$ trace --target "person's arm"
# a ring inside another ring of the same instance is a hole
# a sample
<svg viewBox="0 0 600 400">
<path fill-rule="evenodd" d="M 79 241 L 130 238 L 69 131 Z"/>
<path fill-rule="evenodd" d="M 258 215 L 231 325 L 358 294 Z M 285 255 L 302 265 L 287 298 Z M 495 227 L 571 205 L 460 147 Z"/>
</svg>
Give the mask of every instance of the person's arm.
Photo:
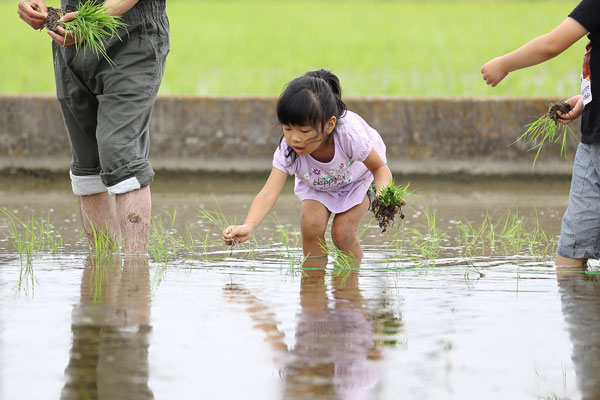
<svg viewBox="0 0 600 400">
<path fill-rule="evenodd" d="M 481 70 L 483 77 L 487 84 L 494 87 L 511 72 L 520 69 L 539 64 L 557 56 L 573 44 L 582 37 L 588 33 L 587 29 L 574 19 L 569 17 L 549 33 L 537 37 L 518 49 L 507 54 L 493 59 L 484 65 Z"/>
<path fill-rule="evenodd" d="M 109 15 L 115 16 L 119 16 L 125 13 L 138 3 L 139 0 L 106 0 L 104 3 L 104 7 Z M 58 33 L 50 31 L 47 32 L 52 38 L 56 42 L 63 47 L 67 47 L 72 45 L 76 42 L 71 35 L 66 33 L 63 27 L 57 26 Z M 66 22 L 73 20 L 77 14 L 77 12 L 71 12 L 65 14 L 59 21 Z"/>
<path fill-rule="evenodd" d="M 264 186 L 256 196 L 251 204 L 250 209 L 243 225 L 236 225 L 227 227 L 222 234 L 223 241 L 227 244 L 231 244 L 234 242 L 244 242 L 250 237 L 252 233 L 259 225 L 274 206 L 285 183 L 287 177 L 287 173 L 273 167 L 271 172 Z"/>
<path fill-rule="evenodd" d="M 109 15 L 115 16 L 119 16 L 124 14 L 137 4 L 139 0 L 106 0 L 104 3 L 105 8 L 106 8 Z"/>
<path fill-rule="evenodd" d="M 382 187 L 387 185 L 392 182 L 392 176 L 391 172 L 389 168 L 384 162 L 375 149 L 372 149 L 371 152 L 363 162 L 366 167 L 370 170 L 374 177 L 374 184 L 377 190 L 378 194 Z"/>
<path fill-rule="evenodd" d="M 17 12 L 20 18 L 34 29 L 38 30 L 43 28 L 45 21 L 47 17 L 47 8 L 43 0 L 35 0 L 27 1 L 23 0 L 18 3 L 18 10 Z"/>
</svg>

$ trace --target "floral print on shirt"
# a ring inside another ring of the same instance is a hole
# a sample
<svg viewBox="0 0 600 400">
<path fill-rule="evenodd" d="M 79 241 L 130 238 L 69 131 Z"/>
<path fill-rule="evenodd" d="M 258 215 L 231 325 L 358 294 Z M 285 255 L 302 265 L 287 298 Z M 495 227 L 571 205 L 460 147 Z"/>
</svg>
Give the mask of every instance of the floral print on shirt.
<svg viewBox="0 0 600 400">
<path fill-rule="evenodd" d="M 336 192 L 338 187 L 345 185 L 352 182 L 353 178 L 351 171 L 348 168 L 353 164 L 353 160 L 346 160 L 345 162 L 340 164 L 339 168 L 328 171 L 325 171 L 319 168 L 310 168 L 308 172 L 304 175 L 303 180 L 309 185 L 318 190 L 327 190 L 332 192 Z"/>
</svg>

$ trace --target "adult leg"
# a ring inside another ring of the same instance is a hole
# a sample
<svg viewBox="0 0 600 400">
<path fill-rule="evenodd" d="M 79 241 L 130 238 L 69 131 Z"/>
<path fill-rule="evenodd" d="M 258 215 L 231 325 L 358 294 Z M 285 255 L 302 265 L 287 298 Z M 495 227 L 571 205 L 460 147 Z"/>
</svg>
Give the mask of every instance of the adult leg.
<svg viewBox="0 0 600 400">
<path fill-rule="evenodd" d="M 110 235 L 114 242 L 116 248 L 120 248 L 121 236 L 121 232 L 116 212 L 116 205 L 115 196 L 110 196 L 107 191 L 90 195 L 80 195 L 80 201 L 81 217 L 85 233 L 93 246 L 95 242 L 94 236 L 104 232 Z"/>
<path fill-rule="evenodd" d="M 334 243 L 338 249 L 348 254 L 352 254 L 359 263 L 362 259 L 363 255 L 358 236 L 358 230 L 360 222 L 368 210 L 370 202 L 368 197 L 365 195 L 362 203 L 355 206 L 345 212 L 335 215 L 332 228 L 332 236 Z"/>
<path fill-rule="evenodd" d="M 325 243 L 325 233 L 331 212 L 320 202 L 313 200 L 303 200 L 301 204 L 301 227 L 303 252 L 305 256 L 316 257 L 325 257 L 326 253 L 322 247 Z"/>
<path fill-rule="evenodd" d="M 100 177 L 101 169 L 96 134 L 98 107 L 98 102 L 95 91 L 91 90 L 90 75 L 85 67 L 86 64 L 84 54 L 79 54 L 72 48 L 62 48 L 53 43 L 54 65 L 58 100 L 60 105 L 72 152 L 72 160 L 70 168 L 70 175 L 73 193 L 80 197 L 80 207 L 83 228 L 93 247 L 95 242 L 94 237 L 94 230 L 97 236 L 101 231 L 112 236 L 115 246 L 119 246 L 120 238 L 120 228 L 116 219 L 115 204 L 115 199 L 109 196 Z"/>
<path fill-rule="evenodd" d="M 132 254 L 145 253 L 147 249 L 147 244 L 149 239 L 149 235 L 151 216 L 151 195 L 149 185 L 145 187 L 122 194 L 116 195 L 116 216 L 120 224 L 120 228 L 123 238 L 124 254 Z"/>
<path fill-rule="evenodd" d="M 123 238 L 124 250 L 126 254 L 145 252 L 147 244 L 151 219 L 151 198 L 149 186 L 153 178 L 154 173 L 148 161 L 149 147 L 149 127 L 154 102 L 157 95 L 164 71 L 167 54 L 169 50 L 169 27 L 163 1 L 146 1 L 137 3 L 128 13 L 127 32 L 122 41 L 112 41 L 110 53 L 119 69 L 107 66 L 97 74 L 97 81 L 102 93 L 98 98 L 99 102 L 97 132 L 98 148 L 102 170 L 101 177 L 110 194 L 116 196 L 116 212 Z"/>
</svg>

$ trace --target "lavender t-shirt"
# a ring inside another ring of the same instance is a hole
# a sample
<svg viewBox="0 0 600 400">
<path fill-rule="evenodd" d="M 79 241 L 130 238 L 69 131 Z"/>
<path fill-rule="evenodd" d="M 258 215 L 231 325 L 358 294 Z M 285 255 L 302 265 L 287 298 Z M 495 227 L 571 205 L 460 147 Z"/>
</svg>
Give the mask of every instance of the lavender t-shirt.
<svg viewBox="0 0 600 400">
<path fill-rule="evenodd" d="M 321 202 L 331 213 L 339 213 L 344 212 L 357 205 L 363 201 L 367 191 L 373 181 L 373 176 L 363 163 L 373 148 L 386 163 L 386 146 L 379 133 L 368 125 L 359 115 L 348 110 L 343 117 L 339 119 L 333 134 L 335 153 L 333 159 L 329 162 L 319 162 L 309 155 L 298 155 L 297 159 L 292 163 L 290 158 L 285 157 L 288 146 L 284 138 L 274 154 L 273 166 L 278 169 L 291 175 L 295 175 L 295 194 L 302 200 L 310 199 Z"/>
</svg>

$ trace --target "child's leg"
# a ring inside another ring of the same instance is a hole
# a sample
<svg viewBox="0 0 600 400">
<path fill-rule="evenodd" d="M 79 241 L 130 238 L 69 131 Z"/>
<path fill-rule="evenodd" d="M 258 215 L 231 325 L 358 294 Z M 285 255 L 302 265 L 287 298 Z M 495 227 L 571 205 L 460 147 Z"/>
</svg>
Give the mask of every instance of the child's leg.
<svg viewBox="0 0 600 400">
<path fill-rule="evenodd" d="M 311 200 L 303 200 L 301 204 L 301 213 L 300 217 L 301 221 L 302 245 L 304 255 L 314 257 L 326 256 L 325 252 L 321 246 L 326 242 L 324 237 L 328 222 L 331 213 L 324 205 L 317 201 Z"/>
<path fill-rule="evenodd" d="M 564 257 L 558 254 L 556 254 L 555 262 L 555 266 L 558 267 L 586 267 L 587 265 L 587 258 L 570 258 Z"/>
<path fill-rule="evenodd" d="M 588 258 L 600 259 L 600 144 L 589 144 L 579 143 L 573 166 L 572 178 L 568 206 L 562 220 L 561 231 L 557 248 L 556 263 L 557 267 L 572 266 L 585 266 Z"/>
<path fill-rule="evenodd" d="M 331 232 L 334 243 L 339 250 L 353 254 L 355 258 L 359 261 L 362 259 L 363 254 L 359 243 L 358 232 L 359 225 L 362 219 L 367 212 L 370 204 L 369 199 L 366 195 L 362 203 L 343 213 L 336 214 L 334 218 Z"/>
</svg>

